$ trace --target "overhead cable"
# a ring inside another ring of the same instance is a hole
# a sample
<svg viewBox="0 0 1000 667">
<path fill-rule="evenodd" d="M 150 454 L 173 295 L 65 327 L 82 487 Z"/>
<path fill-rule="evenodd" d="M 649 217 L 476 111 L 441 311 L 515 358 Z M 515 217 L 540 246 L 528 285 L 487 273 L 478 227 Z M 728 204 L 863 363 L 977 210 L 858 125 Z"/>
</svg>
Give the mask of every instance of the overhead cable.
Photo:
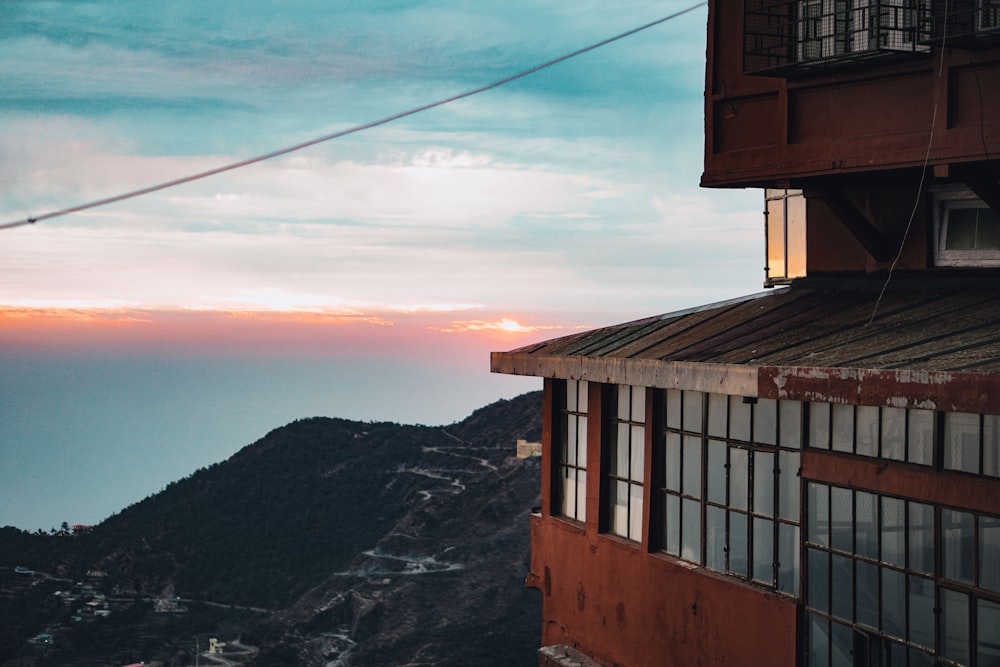
<svg viewBox="0 0 1000 667">
<path fill-rule="evenodd" d="M 374 121 L 322 136 L 291 146 L 194 174 L 83 204 L 26 218 L 21 220 L 0 224 L 0 230 L 26 225 L 130 199 L 177 186 L 275 158 L 319 144 L 376 127 L 494 89 L 575 57 L 646 30 L 686 14 L 708 4 L 700 2 L 685 9 L 535 66 L 486 85 Z"/>
</svg>

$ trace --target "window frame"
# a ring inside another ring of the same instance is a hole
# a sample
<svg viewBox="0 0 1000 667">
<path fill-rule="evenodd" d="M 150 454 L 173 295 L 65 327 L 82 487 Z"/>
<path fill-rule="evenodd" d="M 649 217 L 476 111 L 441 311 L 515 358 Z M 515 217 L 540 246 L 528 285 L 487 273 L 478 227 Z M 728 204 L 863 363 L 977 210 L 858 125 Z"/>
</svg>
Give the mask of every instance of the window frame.
<svg viewBox="0 0 1000 667">
<path fill-rule="evenodd" d="M 767 188 L 765 192 L 765 208 L 764 212 L 765 226 L 765 287 L 789 284 L 796 278 L 804 278 L 807 274 L 807 202 L 802 190 Z M 774 266 L 772 259 L 780 261 L 780 270 Z"/>
<path fill-rule="evenodd" d="M 935 266 L 946 267 L 1000 267 L 1000 247 L 993 249 L 948 249 L 946 245 L 951 211 L 966 209 L 987 209 L 1000 219 L 1000 214 L 996 213 L 969 189 L 961 186 L 942 186 L 932 190 L 933 212 L 933 249 Z"/>
<path fill-rule="evenodd" d="M 644 531 L 643 508 L 646 495 L 644 481 L 646 465 L 645 448 L 647 421 L 647 388 L 643 386 L 608 384 L 604 386 L 602 398 L 604 416 L 602 420 L 602 488 L 601 531 L 637 543 L 642 543 Z M 624 527 L 619 523 L 619 515 L 622 505 L 616 502 L 624 487 Z M 619 469 L 623 453 L 625 472 Z M 623 444 L 626 451 L 620 450 Z"/>
<path fill-rule="evenodd" d="M 804 664 L 830 664 L 835 641 L 876 651 L 884 658 L 902 655 L 890 664 L 960 664 L 976 667 L 982 628 L 978 616 L 985 607 L 1000 615 L 1000 573 L 989 571 L 989 586 L 984 581 L 985 563 L 996 563 L 1000 555 L 1000 516 L 814 480 L 804 480 L 805 492 L 803 555 Z M 956 646 L 949 642 L 948 624 L 956 614 L 945 614 L 942 609 L 956 600 L 965 619 L 965 656 L 946 654 Z M 858 497 L 870 497 L 872 512 L 869 531 L 859 528 Z M 989 542 L 990 554 L 984 553 L 984 524 L 994 533 Z M 957 550 L 956 556 L 971 560 L 953 567 L 948 555 Z M 895 519 L 886 521 L 888 506 L 895 506 Z M 859 605 L 863 592 L 874 610 Z M 956 529 L 959 533 L 955 543 L 946 542 Z M 915 622 L 918 615 L 924 617 L 923 627 Z M 924 535 L 921 543 L 914 542 L 916 535 Z M 858 663 L 867 665 L 865 654 Z M 843 507 L 845 498 L 849 498 L 849 507 Z M 823 655 L 812 655 L 814 647 Z M 858 535 L 868 532 L 863 542 Z M 873 536 L 874 546 L 866 546 Z"/>
<path fill-rule="evenodd" d="M 651 549 L 784 595 L 798 597 L 801 505 L 801 451 L 804 440 L 804 403 L 692 391 L 670 390 L 659 392 L 653 400 L 664 403 L 665 420 L 654 431 L 653 465 L 654 523 L 651 532 Z M 697 482 L 690 485 L 686 472 L 697 467 Z M 691 536 L 697 537 L 697 553 L 692 549 Z M 697 456 L 697 463 L 691 466 L 686 459 Z M 692 410 L 699 410 L 698 418 L 691 418 Z M 733 477 L 736 464 L 739 468 L 739 478 Z"/>
<path fill-rule="evenodd" d="M 589 385 L 588 381 L 564 380 L 559 383 L 558 426 L 554 434 L 552 472 L 551 514 L 565 520 L 581 523 L 586 523 L 587 454 L 591 445 L 588 441 Z M 571 477 L 574 491 L 571 510 L 567 511 L 567 496 Z"/>
</svg>

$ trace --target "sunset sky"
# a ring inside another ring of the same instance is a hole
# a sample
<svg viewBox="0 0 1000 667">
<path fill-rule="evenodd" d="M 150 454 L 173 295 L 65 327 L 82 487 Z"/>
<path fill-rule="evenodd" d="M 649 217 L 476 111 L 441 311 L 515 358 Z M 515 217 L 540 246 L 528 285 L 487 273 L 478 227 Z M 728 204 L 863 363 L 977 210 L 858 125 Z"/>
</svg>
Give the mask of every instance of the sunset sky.
<svg viewBox="0 0 1000 667">
<path fill-rule="evenodd" d="M 491 401 L 541 387 L 541 380 L 490 375 L 488 351 L 760 291 L 763 274 L 761 192 L 700 190 L 706 10 L 703 6 L 663 24 L 488 92 L 276 159 L 116 204 L 0 232 L 0 522 L 33 530 L 68 523 L 94 523 L 297 418 L 317 415 L 438 425 L 452 423 Z M 0 225 L 236 162 L 459 94 L 690 7 L 693 2 L 522 0 L 483 4 L 456 0 L 316 0 L 216 2 L 124 0 L 8 1 L 0 9 Z"/>
</svg>

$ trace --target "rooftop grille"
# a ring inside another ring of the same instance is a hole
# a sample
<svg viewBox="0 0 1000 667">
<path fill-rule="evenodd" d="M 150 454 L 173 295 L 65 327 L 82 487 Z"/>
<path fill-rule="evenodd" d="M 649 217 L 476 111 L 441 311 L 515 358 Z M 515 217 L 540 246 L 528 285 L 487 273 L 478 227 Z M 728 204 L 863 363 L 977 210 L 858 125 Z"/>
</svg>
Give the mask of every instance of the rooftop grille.
<svg viewBox="0 0 1000 667">
<path fill-rule="evenodd" d="M 744 69 L 749 73 L 791 77 L 871 62 L 929 52 L 928 42 L 935 22 L 931 10 L 931 0 L 746 0 L 744 18 Z M 966 0 L 970 2 L 1000 2 L 1000 0 Z"/>
<path fill-rule="evenodd" d="M 945 44 L 949 46 L 971 48 L 1000 45 L 1000 0 L 949 0 L 935 4 L 933 10 L 927 17 L 928 25 L 925 31 L 929 36 L 925 43 Z"/>
</svg>

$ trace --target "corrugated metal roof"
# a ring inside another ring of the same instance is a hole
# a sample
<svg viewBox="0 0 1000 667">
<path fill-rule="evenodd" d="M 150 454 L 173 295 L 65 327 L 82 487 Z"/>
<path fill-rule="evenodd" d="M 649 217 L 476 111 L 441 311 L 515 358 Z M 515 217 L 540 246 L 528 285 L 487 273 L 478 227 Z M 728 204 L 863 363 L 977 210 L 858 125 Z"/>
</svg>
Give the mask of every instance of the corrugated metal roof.
<svg viewBox="0 0 1000 667">
<path fill-rule="evenodd" d="M 852 288 L 806 285 L 790 287 L 685 311 L 667 314 L 542 342 L 498 355 L 519 357 L 574 358 L 700 363 L 732 366 L 861 369 L 997 373 L 1000 369 L 1000 286 L 994 282 L 958 287 L 924 281 L 918 285 L 895 285 L 880 296 L 880 285 Z"/>
</svg>

